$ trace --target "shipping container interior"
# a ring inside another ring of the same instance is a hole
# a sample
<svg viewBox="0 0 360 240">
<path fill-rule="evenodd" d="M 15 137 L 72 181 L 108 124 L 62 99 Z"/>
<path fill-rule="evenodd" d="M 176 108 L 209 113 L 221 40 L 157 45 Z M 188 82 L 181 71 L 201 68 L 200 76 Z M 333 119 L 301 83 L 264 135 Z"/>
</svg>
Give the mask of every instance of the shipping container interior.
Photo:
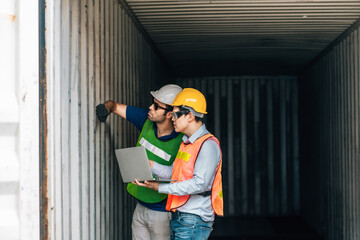
<svg viewBox="0 0 360 240">
<path fill-rule="evenodd" d="M 139 131 L 127 121 L 111 115 L 106 123 L 100 123 L 95 117 L 95 106 L 109 99 L 130 105 L 146 108 L 151 104 L 150 90 L 155 90 L 167 83 L 176 83 L 183 87 L 194 87 L 203 92 L 207 100 L 209 114 L 206 118 L 206 126 L 220 141 L 223 154 L 224 218 L 216 218 L 211 239 L 360 239 L 360 146 L 360 86 L 359 82 L 360 40 L 360 2 L 356 0 L 260 0 L 252 1 L 180 0 L 109 0 L 104 1 L 68 0 L 64 1 L 47 1 L 47 53 L 49 57 L 47 61 L 48 131 L 48 159 L 46 163 L 49 167 L 48 177 L 49 219 L 49 234 L 55 239 L 131 239 L 131 216 L 136 202 L 126 193 L 126 185 L 122 183 L 113 149 L 135 146 Z"/>
</svg>

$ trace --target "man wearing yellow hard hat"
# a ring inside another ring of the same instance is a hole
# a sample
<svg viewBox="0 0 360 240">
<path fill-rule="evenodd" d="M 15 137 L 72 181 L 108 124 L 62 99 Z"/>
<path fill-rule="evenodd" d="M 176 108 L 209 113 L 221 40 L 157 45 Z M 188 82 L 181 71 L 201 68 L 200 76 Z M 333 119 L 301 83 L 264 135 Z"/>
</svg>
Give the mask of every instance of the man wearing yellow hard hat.
<svg viewBox="0 0 360 240">
<path fill-rule="evenodd" d="M 222 156 L 219 141 L 211 134 L 208 131 L 203 123 L 203 118 L 206 113 L 206 100 L 203 94 L 198 90 L 191 88 L 185 88 L 176 96 L 172 104 L 174 107 L 172 115 L 175 131 L 184 133 L 180 147 L 175 160 L 172 166 L 164 166 L 149 160 L 153 173 L 159 177 L 174 179 L 178 181 L 171 183 L 162 183 L 145 181 L 143 184 L 136 180 L 137 185 L 146 187 L 156 190 L 160 193 L 164 193 L 169 194 L 166 206 L 167 210 L 172 212 L 171 227 L 171 239 L 207 239 L 211 233 L 215 215 L 223 216 L 223 200 L 221 174 Z"/>
</svg>

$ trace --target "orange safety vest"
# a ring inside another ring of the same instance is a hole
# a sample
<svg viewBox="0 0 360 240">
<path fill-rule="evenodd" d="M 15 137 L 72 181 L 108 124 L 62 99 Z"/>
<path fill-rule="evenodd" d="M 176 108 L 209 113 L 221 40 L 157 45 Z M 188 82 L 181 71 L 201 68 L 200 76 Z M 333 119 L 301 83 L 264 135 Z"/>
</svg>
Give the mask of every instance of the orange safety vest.
<svg viewBox="0 0 360 240">
<path fill-rule="evenodd" d="M 173 167 L 173 171 L 171 179 L 175 179 L 179 181 L 187 180 L 192 178 L 196 160 L 199 152 L 201 148 L 204 141 L 210 138 L 215 140 L 220 148 L 219 141 L 213 135 L 209 133 L 204 135 L 196 140 L 193 144 L 186 144 L 186 145 L 182 142 L 174 162 Z M 212 206 L 216 214 L 223 217 L 223 196 L 221 174 L 222 158 L 221 154 L 220 162 L 217 166 L 211 192 L 211 198 Z M 166 206 L 166 210 L 170 211 L 175 211 L 179 207 L 185 204 L 189 200 L 190 195 L 178 196 L 169 194 Z"/>
</svg>

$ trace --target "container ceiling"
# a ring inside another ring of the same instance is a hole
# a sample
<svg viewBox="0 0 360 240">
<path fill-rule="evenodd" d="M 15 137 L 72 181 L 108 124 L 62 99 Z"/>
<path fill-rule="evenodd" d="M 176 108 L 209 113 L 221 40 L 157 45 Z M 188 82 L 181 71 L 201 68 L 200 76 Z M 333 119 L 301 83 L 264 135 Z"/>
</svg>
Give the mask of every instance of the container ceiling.
<svg viewBox="0 0 360 240">
<path fill-rule="evenodd" d="M 309 63 L 347 29 L 359 19 L 360 13 L 360 0 L 316 0 L 298 1 L 272 0 L 230 1 L 190 0 L 186 1 L 178 0 L 126 0 L 127 5 L 160 51 L 163 56 L 178 76 L 257 74 L 296 74 Z"/>
</svg>

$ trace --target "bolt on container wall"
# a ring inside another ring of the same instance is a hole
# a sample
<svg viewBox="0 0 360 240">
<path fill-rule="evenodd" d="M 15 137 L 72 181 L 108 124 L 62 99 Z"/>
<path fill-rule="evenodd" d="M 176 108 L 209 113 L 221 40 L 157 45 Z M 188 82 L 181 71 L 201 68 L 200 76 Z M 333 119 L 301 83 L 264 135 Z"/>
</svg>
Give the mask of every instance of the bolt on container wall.
<svg viewBox="0 0 360 240">
<path fill-rule="evenodd" d="M 306 219 L 310 223 L 329 240 L 360 240 L 360 148 L 359 144 L 360 138 L 360 85 L 359 81 L 360 73 L 360 31 L 359 21 L 348 30 L 313 63 L 306 70 L 301 76 L 300 83 L 301 122 L 300 126 L 302 182 L 302 214 Z"/>
<path fill-rule="evenodd" d="M 298 113 L 297 78 L 290 76 L 253 76 L 249 77 L 215 77 L 178 79 L 177 82 L 183 87 L 194 87 L 203 92 L 207 100 L 208 115 L 206 119 L 207 128 L 220 140 L 223 157 L 223 168 L 224 208 L 225 216 L 274 216 L 297 215 L 300 210 L 299 166 L 298 121 Z"/>
<path fill-rule="evenodd" d="M 122 183 L 114 152 L 118 148 L 135 146 L 139 133 L 129 122 L 111 114 L 105 123 L 100 123 L 95 116 L 95 106 L 109 99 L 122 103 L 147 108 L 151 101 L 149 90 L 153 90 L 166 81 L 171 81 L 171 76 L 161 59 L 153 50 L 149 43 L 143 36 L 133 21 L 115 0 L 98 1 L 78 0 L 68 1 L 47 1 L 47 8 L 47 51 L 49 56 L 47 68 L 48 74 L 49 175 L 49 205 L 50 239 L 131 239 L 131 219 L 135 201 L 127 194 L 126 186 Z"/>
</svg>

